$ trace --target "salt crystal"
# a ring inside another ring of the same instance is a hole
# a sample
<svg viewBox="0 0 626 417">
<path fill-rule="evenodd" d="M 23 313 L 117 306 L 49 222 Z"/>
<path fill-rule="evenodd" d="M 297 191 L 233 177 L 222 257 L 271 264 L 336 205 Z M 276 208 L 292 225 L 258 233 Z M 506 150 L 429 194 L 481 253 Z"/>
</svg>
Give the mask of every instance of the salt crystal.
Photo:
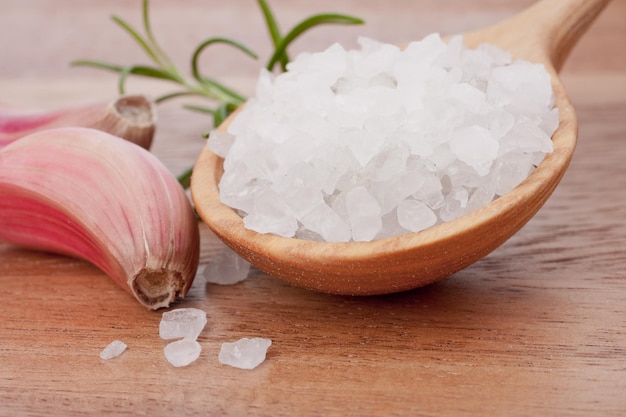
<svg viewBox="0 0 626 417">
<path fill-rule="evenodd" d="M 210 150 L 220 157 L 224 158 L 228 153 L 232 145 L 234 140 L 234 136 L 226 132 L 214 131 L 210 133 L 209 138 L 207 143 Z"/>
<path fill-rule="evenodd" d="M 243 259 L 235 252 L 227 246 L 223 246 L 221 250 L 211 258 L 211 260 L 206 266 L 203 272 L 206 282 L 215 284 L 226 285 L 232 285 L 245 280 L 248 276 L 251 267 L 250 263 Z"/>
<path fill-rule="evenodd" d="M 255 197 L 253 210 L 248 216 L 244 217 L 244 225 L 248 228 L 259 231 L 261 233 L 273 233 L 282 236 L 293 236 L 298 227 L 296 219 L 288 214 L 288 207 L 276 193 L 269 189 L 265 189 L 260 191 Z"/>
<path fill-rule="evenodd" d="M 446 198 L 446 203 L 439 211 L 440 218 L 444 221 L 450 221 L 466 213 L 465 206 L 466 208 L 469 201 L 469 193 L 466 188 L 460 187 L 452 189 Z"/>
<path fill-rule="evenodd" d="M 164 349 L 164 354 L 169 363 L 176 367 L 182 367 L 187 366 L 198 359 L 202 349 L 200 344 L 196 340 L 186 339 L 183 339 L 167 344 Z"/>
<path fill-rule="evenodd" d="M 526 178 L 533 167 L 532 159 L 530 155 L 507 154 L 501 158 L 496 169 L 495 182 L 495 192 L 499 195 L 503 195 L 511 190 Z"/>
<path fill-rule="evenodd" d="M 391 237 L 411 232 L 399 224 L 396 209 L 395 209 L 390 212 L 382 216 L 382 227 L 380 231 L 376 237 L 376 239 L 381 239 Z"/>
<path fill-rule="evenodd" d="M 377 200 L 370 194 L 366 188 L 361 186 L 353 189 L 348 192 L 346 196 L 346 203 L 352 231 L 352 236 L 355 241 L 368 241 L 373 239 L 382 228 L 381 209 Z"/>
<path fill-rule="evenodd" d="M 408 146 L 404 145 L 392 145 L 380 151 L 376 157 L 372 159 L 362 172 L 363 176 L 374 181 L 386 181 L 397 178 L 405 172 L 406 168 L 406 162 L 410 154 Z"/>
<path fill-rule="evenodd" d="M 373 182 L 368 189 L 380 204 L 382 213 L 387 213 L 394 209 L 403 201 L 422 188 L 426 180 L 427 173 L 422 167 L 410 167 L 411 162 L 408 162 L 406 171 L 401 175 L 387 181 L 377 182 Z"/>
<path fill-rule="evenodd" d="M 326 241 L 333 242 L 338 242 L 350 240 L 351 234 L 350 227 L 344 219 L 343 219 L 325 203 L 323 203 L 316 206 L 306 215 L 299 219 L 303 226 L 320 236 Z"/>
<path fill-rule="evenodd" d="M 483 108 L 486 98 L 486 94 L 475 87 L 467 83 L 451 84 L 449 91 L 451 98 L 455 100 L 464 107 L 463 108 L 473 113 L 479 113 Z"/>
<path fill-rule="evenodd" d="M 108 360 L 116 357 L 122 354 L 126 350 L 127 346 L 125 343 L 119 340 L 115 340 L 108 345 L 101 351 L 99 356 L 103 360 Z"/>
<path fill-rule="evenodd" d="M 168 339 L 183 338 L 191 340 L 196 340 L 204 328 L 207 322 L 206 313 L 200 309 L 194 308 L 180 308 L 163 313 L 159 328 L 159 334 L 162 339 Z"/>
<path fill-rule="evenodd" d="M 467 203 L 466 210 L 464 211 L 469 212 L 474 211 L 493 201 L 493 200 L 496 195 L 496 185 L 494 184 L 494 180 L 490 179 L 489 181 L 485 182 L 479 187 L 475 188 L 471 194 Z"/>
<path fill-rule="evenodd" d="M 425 229 L 433 225 L 437 222 L 437 215 L 424 203 L 420 201 L 407 199 L 401 202 L 397 208 L 397 216 L 399 224 L 406 229 L 413 232 L 417 232 Z"/>
<path fill-rule="evenodd" d="M 475 49 L 465 49 L 461 37 L 454 37 L 446 44 L 438 34 L 431 34 L 420 41 L 412 42 L 403 49 L 366 38 L 359 39 L 359 49 L 348 51 L 336 44 L 320 52 L 301 54 L 289 64 L 287 72 L 277 75 L 262 70 L 257 87 L 257 97 L 251 99 L 230 125 L 227 133 L 212 134 L 208 145 L 225 157 L 224 172 L 219 185 L 221 201 L 241 213 L 246 227 L 261 233 L 328 241 L 369 240 L 417 230 L 459 217 L 488 203 L 523 180 L 552 148 L 551 136 L 558 126 L 558 115 L 548 73 L 542 65 L 513 59 L 510 54 L 491 45 L 482 45 Z"/>
<path fill-rule="evenodd" d="M 346 145 L 352 154 L 361 166 L 366 166 L 378 153 L 384 142 L 384 136 L 374 134 L 368 131 L 355 128 L 350 129 L 346 129 L 342 131 L 342 137 Z M 363 146 L 364 142 L 368 144 L 368 146 Z"/>
<path fill-rule="evenodd" d="M 503 109 L 495 109 L 491 112 L 488 127 L 493 138 L 498 140 L 508 133 L 515 124 L 515 119 L 513 115 L 509 112 Z"/>
<path fill-rule="evenodd" d="M 324 75 L 319 79 L 319 83 L 334 84 L 339 77 L 345 70 L 347 63 L 347 58 L 345 49 L 340 44 L 333 44 L 323 52 L 319 53 L 305 53 L 301 54 L 300 59 L 291 61 L 288 65 L 288 70 L 297 73 L 314 73 Z"/>
<path fill-rule="evenodd" d="M 479 175 L 487 175 L 492 164 L 498 155 L 499 145 L 486 128 L 478 126 L 470 126 L 458 130 L 454 133 L 450 143 L 451 150 L 456 157 L 474 168 Z"/>
<path fill-rule="evenodd" d="M 425 174 L 423 178 L 424 180 L 422 185 L 414 194 L 417 199 L 425 203 L 432 209 L 438 209 L 445 204 L 445 197 L 443 193 L 442 184 L 441 180 L 436 175 L 432 174 Z"/>
<path fill-rule="evenodd" d="M 324 195 L 320 190 L 302 181 L 299 185 L 291 187 L 289 193 L 285 192 L 288 198 L 285 202 L 288 206 L 290 211 L 296 218 L 300 218 L 306 215 L 316 206 L 324 202 Z"/>
<path fill-rule="evenodd" d="M 545 132 L 547 136 L 551 136 L 553 132 L 557 129 L 559 122 L 559 112 L 558 108 L 553 108 L 545 117 L 540 125 L 541 129 Z"/>
<path fill-rule="evenodd" d="M 226 342 L 222 344 L 219 354 L 219 362 L 223 364 L 243 369 L 251 369 L 255 368 L 265 360 L 267 351 L 272 343 L 270 339 L 255 337 L 257 338 L 243 338 L 235 342 Z"/>
</svg>

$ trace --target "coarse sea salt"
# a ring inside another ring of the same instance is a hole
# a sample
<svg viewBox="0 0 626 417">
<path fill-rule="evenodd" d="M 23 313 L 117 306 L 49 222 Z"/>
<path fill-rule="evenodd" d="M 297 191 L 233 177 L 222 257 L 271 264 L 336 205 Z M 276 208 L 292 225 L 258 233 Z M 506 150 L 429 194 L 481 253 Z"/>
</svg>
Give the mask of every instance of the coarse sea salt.
<svg viewBox="0 0 626 417">
<path fill-rule="evenodd" d="M 520 60 L 513 61 L 508 53 L 488 44 L 471 50 L 463 46 L 461 37 L 454 37 L 446 44 L 437 33 L 402 48 L 365 38 L 359 39 L 360 49 L 348 51 L 336 43 L 323 52 L 302 54 L 289 64 L 287 72 L 277 75 L 262 71 L 255 95 L 230 125 L 227 132 L 212 132 L 207 146 L 225 159 L 223 175 L 219 184 L 221 201 L 241 213 L 246 227 L 261 233 L 323 241 L 367 241 L 421 230 L 456 218 L 483 206 L 509 191 L 525 179 L 552 149 L 551 137 L 559 122 L 549 75 L 542 65 Z"/>
<path fill-rule="evenodd" d="M 186 339 L 181 339 L 166 345 L 164 349 L 164 354 L 169 363 L 176 367 L 182 367 L 187 366 L 198 359 L 202 349 L 200 344 L 196 340 Z"/>
<path fill-rule="evenodd" d="M 256 337 L 254 338 L 242 338 L 235 342 L 225 342 L 221 346 L 218 358 L 220 363 L 231 366 L 243 369 L 253 369 L 265 361 L 267 351 L 272 344 L 271 339 Z"/>
<path fill-rule="evenodd" d="M 199 335 L 207 324 L 206 312 L 196 308 L 180 308 L 163 313 L 159 326 L 159 334 L 162 339 L 166 339 L 184 338 L 192 340 L 196 340 Z"/>
<path fill-rule="evenodd" d="M 204 267 L 203 275 L 207 283 L 223 285 L 233 285 L 242 281 L 247 278 L 251 268 L 251 264 L 241 257 L 226 245 L 224 245 L 212 258 L 208 264 Z"/>
<path fill-rule="evenodd" d="M 186 366 L 198 359 L 202 349 L 200 344 L 196 340 L 204 328 L 207 322 L 206 313 L 200 309 L 194 308 L 180 308 L 163 313 L 159 326 L 159 334 L 162 339 L 181 339 L 170 343 L 164 347 L 164 354 L 169 363 L 176 367 L 181 367 Z"/>
<path fill-rule="evenodd" d="M 99 356 L 103 360 L 108 360 L 119 356 L 126 350 L 127 346 L 125 343 L 119 340 L 114 340 L 101 351 Z"/>
</svg>

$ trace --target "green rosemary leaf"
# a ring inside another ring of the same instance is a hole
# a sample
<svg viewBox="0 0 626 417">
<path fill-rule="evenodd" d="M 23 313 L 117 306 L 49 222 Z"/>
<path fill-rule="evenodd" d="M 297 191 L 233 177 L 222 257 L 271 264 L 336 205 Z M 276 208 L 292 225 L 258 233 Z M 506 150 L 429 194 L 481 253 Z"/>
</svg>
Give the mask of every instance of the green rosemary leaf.
<svg viewBox="0 0 626 417">
<path fill-rule="evenodd" d="M 339 14 L 320 14 L 309 17 L 298 24 L 281 40 L 280 44 L 276 47 L 274 52 L 267 64 L 266 68 L 271 71 L 278 62 L 288 46 L 293 41 L 303 33 L 312 28 L 324 24 L 364 24 L 363 20 L 359 18 L 351 16 Z M 283 67 L 283 71 L 287 68 Z"/>
<path fill-rule="evenodd" d="M 172 73 L 169 71 L 158 68 L 147 66 L 138 65 L 130 67 L 130 73 L 136 75 L 153 78 L 169 80 L 178 83 L 182 81 L 177 75 Z"/>
<path fill-rule="evenodd" d="M 217 108 L 214 114 L 214 126 L 217 127 L 222 124 L 225 119 L 233 112 L 239 107 L 230 103 L 221 103 Z"/>
<path fill-rule="evenodd" d="M 155 63 L 160 66 L 164 66 L 164 65 L 160 58 L 146 39 L 138 33 L 138 32 L 122 19 L 116 16 L 113 16 L 112 19 L 125 30 L 128 34 L 132 36 L 135 40 Z"/>
<path fill-rule="evenodd" d="M 183 91 L 178 91 L 170 93 L 157 97 L 155 100 L 156 103 L 161 103 L 167 100 L 174 98 L 185 96 L 205 96 L 197 92 L 185 90 Z"/>
<path fill-rule="evenodd" d="M 184 189 L 186 189 L 190 187 L 191 178 L 193 171 L 193 166 L 186 170 L 181 174 L 177 177 L 178 182 L 181 184 Z"/>
<path fill-rule="evenodd" d="M 152 78 L 167 80 L 172 81 L 176 83 L 182 83 L 180 79 L 177 75 L 165 70 L 153 67 L 145 66 L 137 65 L 139 66 L 130 66 L 123 69 L 120 74 L 120 78 L 118 84 L 118 90 L 120 94 L 124 94 L 125 88 L 124 88 L 126 79 L 130 75 L 137 75 Z"/>
<path fill-rule="evenodd" d="M 77 60 L 70 62 L 70 66 L 86 66 L 91 67 L 108 70 L 116 72 L 122 72 L 125 67 L 119 65 L 111 64 L 99 61 L 87 60 Z"/>
<path fill-rule="evenodd" d="M 194 111 L 204 113 L 206 113 L 214 115 L 217 112 L 213 109 L 202 106 L 194 105 L 183 105 L 183 108 Z"/>
<path fill-rule="evenodd" d="M 209 78 L 202 78 L 201 82 L 204 86 L 208 88 L 216 95 L 223 97 L 222 100 L 223 101 L 233 105 L 237 106 L 243 103 L 246 99 L 240 94 L 220 83 Z"/>
<path fill-rule="evenodd" d="M 282 36 L 278 24 L 270 7 L 268 3 L 264 0 L 257 0 L 260 6 L 264 16 L 267 26 L 270 35 L 274 45 L 274 48 L 278 47 L 282 39 Z M 279 58 L 282 67 L 286 67 L 287 63 L 289 62 L 289 58 L 285 50 Z"/>
<path fill-rule="evenodd" d="M 126 67 L 121 71 L 119 80 L 118 81 L 118 92 L 121 96 L 125 94 L 125 83 L 127 78 L 131 71 L 132 67 Z"/>
<path fill-rule="evenodd" d="M 191 65 L 191 69 L 193 78 L 208 91 L 207 95 L 211 96 L 215 95 L 218 100 L 230 102 L 235 104 L 239 104 L 246 100 L 245 98 L 233 90 L 216 81 L 201 74 L 198 68 L 198 60 L 201 53 L 204 49 L 213 44 L 225 44 L 233 46 L 253 58 L 257 60 L 257 55 L 244 45 L 232 39 L 219 37 L 214 37 L 201 42 L 192 54 Z"/>
<path fill-rule="evenodd" d="M 162 61 L 160 62 L 166 63 L 168 67 L 173 68 L 175 67 L 173 62 L 160 46 L 156 40 L 152 31 L 149 16 L 149 0 L 143 0 L 142 14 L 143 22 L 144 29 L 147 37 L 147 40 L 151 46 L 155 54 L 159 56 Z"/>
<path fill-rule="evenodd" d="M 200 54 L 204 49 L 210 45 L 219 43 L 231 45 L 240 50 L 252 58 L 257 59 L 258 57 L 256 54 L 244 45 L 234 40 L 228 38 L 218 37 L 213 37 L 215 38 L 210 38 L 200 43 L 193 53 L 191 63 L 191 68 L 193 77 L 200 82 L 204 79 L 200 73 L 198 67 L 198 59 Z"/>
</svg>

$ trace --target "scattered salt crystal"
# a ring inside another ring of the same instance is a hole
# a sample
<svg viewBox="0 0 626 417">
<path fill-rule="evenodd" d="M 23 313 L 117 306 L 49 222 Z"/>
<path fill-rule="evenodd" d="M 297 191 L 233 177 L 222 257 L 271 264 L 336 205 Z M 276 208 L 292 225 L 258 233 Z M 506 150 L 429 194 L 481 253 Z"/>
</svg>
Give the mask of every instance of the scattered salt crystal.
<svg viewBox="0 0 626 417">
<path fill-rule="evenodd" d="M 108 360 L 116 357 L 122 354 L 126 350 L 127 346 L 123 341 L 115 340 L 105 347 L 100 353 L 100 358 L 104 360 Z"/>
<path fill-rule="evenodd" d="M 220 363 L 243 369 L 253 369 L 262 363 L 266 357 L 266 353 L 272 342 L 270 339 L 255 337 L 257 338 L 243 338 L 235 342 L 226 342 L 222 344 L 219 354 L 219 359 Z"/>
<path fill-rule="evenodd" d="M 162 339 L 168 339 L 183 338 L 195 341 L 204 328 L 207 322 L 206 313 L 200 309 L 192 308 L 180 308 L 163 313 L 159 328 L 159 334 Z"/>
<path fill-rule="evenodd" d="M 186 339 L 182 339 L 177 341 L 167 344 L 164 349 L 165 356 L 169 363 L 176 367 L 183 367 L 188 365 L 198 359 L 202 349 L 200 344 L 196 340 Z"/>
<path fill-rule="evenodd" d="M 549 75 L 542 65 L 519 60 L 513 61 L 510 54 L 491 45 L 482 45 L 475 49 L 464 48 L 461 37 L 454 37 L 446 44 L 438 34 L 432 34 L 402 49 L 366 38 L 359 39 L 360 49 L 348 51 L 336 44 L 321 52 L 302 54 L 289 64 L 287 72 L 277 76 L 262 70 L 257 87 L 257 94 L 235 118 L 226 132 L 211 132 L 208 146 L 225 158 L 223 175 L 219 184 L 221 201 L 241 213 L 246 227 L 261 233 L 328 241 L 369 240 L 418 230 L 459 217 L 488 203 L 520 183 L 552 148 L 551 138 L 559 122 Z"/>
<path fill-rule="evenodd" d="M 175 367 L 181 367 L 189 365 L 199 357 L 201 350 L 201 346 L 196 340 L 204 328 L 207 322 L 206 313 L 200 309 L 192 308 L 181 308 L 162 313 L 159 329 L 159 334 L 162 339 L 168 339 L 183 338 L 167 344 L 164 349 L 164 353 L 167 360 Z"/>
<path fill-rule="evenodd" d="M 238 254 L 228 247 L 224 245 L 220 251 L 212 257 L 211 261 L 207 264 L 203 272 L 206 282 L 215 284 L 226 285 L 233 285 L 246 279 L 251 268 L 250 263 L 243 259 Z"/>
</svg>

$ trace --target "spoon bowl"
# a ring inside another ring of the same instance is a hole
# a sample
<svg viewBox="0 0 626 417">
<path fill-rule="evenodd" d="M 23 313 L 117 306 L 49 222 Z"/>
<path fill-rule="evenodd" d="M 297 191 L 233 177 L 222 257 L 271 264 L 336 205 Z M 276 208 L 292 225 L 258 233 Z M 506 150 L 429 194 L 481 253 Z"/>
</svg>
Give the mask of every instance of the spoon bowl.
<svg viewBox="0 0 626 417">
<path fill-rule="evenodd" d="M 576 145 L 578 125 L 574 109 L 557 74 L 573 46 L 610 0 L 542 0 L 519 14 L 498 24 L 464 35 L 464 43 L 469 47 L 475 47 L 482 43 L 492 44 L 510 52 L 514 58 L 544 64 L 551 77 L 556 106 L 559 110 L 560 124 L 552 138 L 554 148 L 528 178 L 511 191 L 478 210 L 453 220 L 421 231 L 373 241 L 336 243 L 311 241 L 258 233 L 245 228 L 241 217 L 232 209 L 220 202 L 218 184 L 223 172 L 223 160 L 205 147 L 198 158 L 192 177 L 191 188 L 193 201 L 200 216 L 220 239 L 251 264 L 271 275 L 301 287 L 329 293 L 348 295 L 371 295 L 397 292 L 416 288 L 445 278 L 484 257 L 505 242 L 530 220 L 549 198 L 567 169 Z M 220 130 L 226 130 L 231 118 L 220 125 Z"/>
</svg>

